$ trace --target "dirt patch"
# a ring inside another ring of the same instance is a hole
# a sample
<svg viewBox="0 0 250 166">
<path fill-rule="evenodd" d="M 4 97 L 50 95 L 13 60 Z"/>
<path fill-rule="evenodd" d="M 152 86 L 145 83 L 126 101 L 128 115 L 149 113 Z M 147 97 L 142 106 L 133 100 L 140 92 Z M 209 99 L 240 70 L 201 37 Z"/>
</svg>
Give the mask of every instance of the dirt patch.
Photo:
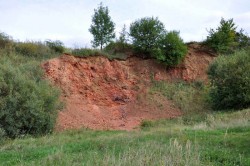
<svg viewBox="0 0 250 166">
<path fill-rule="evenodd" d="M 65 101 L 66 105 L 64 110 L 59 113 L 56 128 L 58 130 L 87 127 L 93 129 L 109 129 L 130 130 L 138 126 L 143 119 L 148 119 L 172 118 L 181 115 L 181 111 L 175 107 L 173 103 L 160 95 L 149 95 L 148 88 L 153 80 L 161 80 L 182 79 L 190 81 L 196 79 L 206 80 L 207 78 L 205 71 L 209 63 L 212 61 L 213 57 L 206 53 L 197 51 L 200 48 L 190 47 L 188 54 L 183 64 L 176 68 L 168 69 L 162 65 L 151 59 L 145 60 L 136 57 L 132 57 L 125 61 L 121 61 L 115 60 L 111 61 L 104 57 L 95 57 L 81 58 L 68 55 L 62 55 L 61 57 L 49 60 L 42 65 L 46 73 L 46 77 L 50 79 L 54 84 L 62 89 L 62 94 L 61 98 Z"/>
</svg>

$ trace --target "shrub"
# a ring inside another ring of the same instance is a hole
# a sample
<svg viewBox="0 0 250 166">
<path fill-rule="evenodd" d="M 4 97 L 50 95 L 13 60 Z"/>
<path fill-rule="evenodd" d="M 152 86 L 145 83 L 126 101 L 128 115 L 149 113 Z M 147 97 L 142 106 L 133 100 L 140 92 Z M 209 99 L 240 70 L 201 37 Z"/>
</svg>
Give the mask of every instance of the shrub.
<svg viewBox="0 0 250 166">
<path fill-rule="evenodd" d="M 174 66 L 178 64 L 182 61 L 185 56 L 187 52 L 187 47 L 182 40 L 179 35 L 179 32 L 175 31 L 171 31 L 165 35 L 164 36 L 161 41 L 159 48 L 153 50 L 153 53 L 152 53 L 156 59 L 165 64 L 169 66 Z"/>
<path fill-rule="evenodd" d="M 243 30 L 240 30 L 238 33 L 236 30 L 237 27 L 233 21 L 233 19 L 225 20 L 222 18 L 219 26 L 216 30 L 212 29 L 209 30 L 209 34 L 205 43 L 217 52 L 220 53 L 231 53 L 236 49 L 240 47 L 242 48 L 243 47 L 249 46 L 250 42 L 250 38 L 245 34 L 244 35 Z"/>
<path fill-rule="evenodd" d="M 16 51 L 17 52 L 25 56 L 32 57 L 40 57 L 49 56 L 53 53 L 49 47 L 48 47 L 44 44 L 40 42 L 31 42 L 27 41 L 29 42 L 22 42 L 16 43 L 15 47 Z"/>
<path fill-rule="evenodd" d="M 72 54 L 75 56 L 83 57 L 94 56 L 101 56 L 105 54 L 105 53 L 101 51 L 96 49 L 80 48 L 78 49 L 76 49 L 72 50 Z"/>
<path fill-rule="evenodd" d="M 7 136 L 13 138 L 28 134 L 33 135 L 39 135 L 49 133 L 53 130 L 57 113 L 58 100 L 59 96 L 59 91 L 53 88 L 45 81 L 41 79 L 42 75 L 37 75 L 41 69 L 35 66 L 29 68 L 33 70 L 27 70 L 27 66 L 31 66 L 33 64 L 19 65 L 15 65 L 7 58 L 0 58 L 0 126 Z"/>
<path fill-rule="evenodd" d="M 2 32 L 0 32 L 0 49 L 6 49 L 7 51 L 11 51 L 13 48 L 14 43 L 11 37 L 8 35 Z"/>
<path fill-rule="evenodd" d="M 117 41 L 118 42 L 112 42 L 107 45 L 104 49 L 104 51 L 109 52 L 113 54 L 120 53 L 129 52 L 133 51 L 133 48 L 131 44 L 121 42 Z"/>
<path fill-rule="evenodd" d="M 53 50 L 58 53 L 63 53 L 65 49 L 64 46 L 63 42 L 62 42 L 58 40 L 54 41 L 48 40 L 45 42 L 48 47 L 52 50 Z"/>
<path fill-rule="evenodd" d="M 158 48 L 159 44 L 160 44 L 161 38 L 165 33 L 165 29 L 163 23 L 156 18 L 152 17 L 146 17 L 133 22 L 130 26 L 130 35 L 132 38 L 132 42 L 136 50 L 136 51 L 141 52 L 147 57 L 151 57 L 150 56 L 151 51 L 155 48 Z"/>
<path fill-rule="evenodd" d="M 216 109 L 236 109 L 250 107 L 250 51 L 238 51 L 230 57 L 222 56 L 217 58 L 210 66 L 208 72 L 209 77 L 211 81 L 211 88 L 210 95 L 213 106 Z"/>
</svg>

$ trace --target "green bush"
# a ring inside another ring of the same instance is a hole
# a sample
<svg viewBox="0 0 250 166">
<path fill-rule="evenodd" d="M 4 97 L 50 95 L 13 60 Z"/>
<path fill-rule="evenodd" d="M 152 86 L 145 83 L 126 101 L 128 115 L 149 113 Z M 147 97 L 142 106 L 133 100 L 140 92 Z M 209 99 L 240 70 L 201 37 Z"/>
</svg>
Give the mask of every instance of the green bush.
<svg viewBox="0 0 250 166">
<path fill-rule="evenodd" d="M 80 49 L 76 49 L 72 50 L 72 54 L 75 56 L 83 57 L 94 56 L 105 56 L 105 53 L 102 51 L 96 49 L 82 48 L 78 48 Z"/>
<path fill-rule="evenodd" d="M 179 64 L 184 58 L 187 52 L 187 47 L 182 40 L 179 35 L 179 32 L 175 31 L 172 31 L 168 33 L 163 37 L 159 46 L 159 48 L 155 49 L 153 49 L 153 51 L 152 55 L 158 60 L 169 66 L 174 66 Z"/>
<path fill-rule="evenodd" d="M 165 33 L 165 31 L 164 24 L 156 18 L 152 17 L 144 17 L 146 18 L 142 18 L 134 22 L 130 25 L 130 35 L 132 39 L 132 42 L 134 46 L 136 51 L 145 54 L 142 56 L 146 56 L 146 58 L 150 57 L 150 55 L 151 51 L 155 48 L 158 48 L 159 44 L 160 44 L 161 38 Z"/>
<path fill-rule="evenodd" d="M 231 56 L 222 56 L 217 58 L 210 66 L 208 72 L 209 77 L 211 81 L 211 90 L 210 95 L 213 106 L 216 109 L 234 109 L 245 108 L 250 106 L 250 51 L 238 51 Z"/>
<path fill-rule="evenodd" d="M 216 30 L 212 29 L 209 30 L 209 34 L 207 37 L 207 41 L 206 39 L 205 44 L 212 48 L 215 51 L 219 53 L 231 53 L 236 49 L 245 47 L 250 45 L 250 39 L 247 35 L 243 33 L 243 29 L 238 32 L 236 31 L 237 27 L 233 21 L 233 19 L 225 20 L 222 18 L 220 22 L 220 24 Z"/>
<path fill-rule="evenodd" d="M 127 59 L 127 55 L 123 53 L 118 53 L 120 52 L 115 53 L 111 51 L 106 51 L 106 50 L 104 51 L 96 49 L 80 48 L 81 49 L 76 49 L 72 50 L 71 54 L 72 53 L 75 56 L 81 57 L 96 56 L 102 56 L 106 57 L 110 60 L 118 59 L 123 60 Z"/>
<path fill-rule="evenodd" d="M 65 49 L 64 46 L 63 42 L 62 42 L 58 40 L 54 41 L 48 40 L 45 42 L 48 47 L 52 50 L 53 50 L 58 53 L 63 53 Z"/>
<path fill-rule="evenodd" d="M 47 57 L 54 53 L 49 47 L 44 44 L 40 42 L 18 42 L 20 43 L 16 43 L 15 48 L 16 52 L 17 52 L 25 56 L 32 57 Z"/>
<path fill-rule="evenodd" d="M 132 52 L 133 50 L 133 48 L 131 44 L 120 42 L 116 41 L 118 42 L 112 42 L 107 45 L 104 49 L 104 51 L 114 54 L 119 53 Z"/>
<path fill-rule="evenodd" d="M 17 65 L 17 64 L 11 62 L 10 58 L 1 57 L 0 62 L 0 126 L 6 135 L 7 136 L 13 138 L 28 134 L 31 135 L 40 135 L 44 134 L 49 133 L 53 130 L 57 114 L 59 91 L 51 87 L 46 81 L 41 79 L 42 77 L 40 69 L 36 63 L 30 63 Z"/>
<path fill-rule="evenodd" d="M 11 37 L 8 35 L 2 32 L 0 32 L 0 49 L 6 49 L 8 52 L 14 49 L 13 48 L 14 43 Z"/>
</svg>

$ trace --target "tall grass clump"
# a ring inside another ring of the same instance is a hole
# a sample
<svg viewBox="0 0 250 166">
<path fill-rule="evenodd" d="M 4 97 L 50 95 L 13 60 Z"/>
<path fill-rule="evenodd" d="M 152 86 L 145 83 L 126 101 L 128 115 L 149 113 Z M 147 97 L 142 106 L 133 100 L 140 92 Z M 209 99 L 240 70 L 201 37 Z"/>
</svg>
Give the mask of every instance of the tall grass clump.
<svg viewBox="0 0 250 166">
<path fill-rule="evenodd" d="M 38 62 L 34 61 L 30 61 L 26 58 L 20 58 L 22 56 L 13 54 L 12 57 L 4 55 L 0 58 L 0 127 L 3 133 L 8 137 L 14 138 L 19 137 L 23 135 L 40 135 L 44 134 L 49 133 L 53 130 L 57 114 L 59 91 L 51 86 L 46 81 L 42 79 L 42 72 Z M 26 63 L 21 63 L 15 60 L 25 61 L 26 59 Z"/>
<path fill-rule="evenodd" d="M 208 72 L 209 77 L 211 81 L 211 85 L 210 98 L 214 109 L 220 110 L 221 109 L 239 109 L 246 108 L 250 107 L 250 51 L 236 51 L 233 55 L 227 56 L 221 56 L 216 59 L 210 66 Z"/>
</svg>

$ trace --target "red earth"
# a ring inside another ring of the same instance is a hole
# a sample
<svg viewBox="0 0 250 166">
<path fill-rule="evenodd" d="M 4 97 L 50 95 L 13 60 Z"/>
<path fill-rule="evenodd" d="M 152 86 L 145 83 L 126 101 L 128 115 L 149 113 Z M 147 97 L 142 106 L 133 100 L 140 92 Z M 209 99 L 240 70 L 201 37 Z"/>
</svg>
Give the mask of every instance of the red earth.
<svg viewBox="0 0 250 166">
<path fill-rule="evenodd" d="M 57 121 L 56 130 L 74 129 L 83 128 L 111 130 L 132 130 L 139 126 L 143 120 L 148 120 L 168 118 L 173 118 L 181 115 L 181 112 L 175 105 L 160 94 L 150 95 L 148 93 L 152 80 L 157 80 L 170 81 L 176 79 L 182 79 L 186 81 L 191 81 L 195 80 L 206 81 L 207 79 L 206 71 L 208 66 L 214 58 L 212 54 L 205 50 L 199 44 L 190 44 L 188 53 L 185 58 L 182 64 L 174 68 L 168 69 L 152 59 L 142 59 L 135 57 L 129 57 L 126 61 L 118 60 L 109 60 L 104 56 L 81 58 L 66 54 L 43 63 L 42 66 L 45 71 L 45 76 L 55 85 L 59 87 L 62 91 L 61 99 L 65 102 L 64 110 L 60 111 Z"/>
</svg>

